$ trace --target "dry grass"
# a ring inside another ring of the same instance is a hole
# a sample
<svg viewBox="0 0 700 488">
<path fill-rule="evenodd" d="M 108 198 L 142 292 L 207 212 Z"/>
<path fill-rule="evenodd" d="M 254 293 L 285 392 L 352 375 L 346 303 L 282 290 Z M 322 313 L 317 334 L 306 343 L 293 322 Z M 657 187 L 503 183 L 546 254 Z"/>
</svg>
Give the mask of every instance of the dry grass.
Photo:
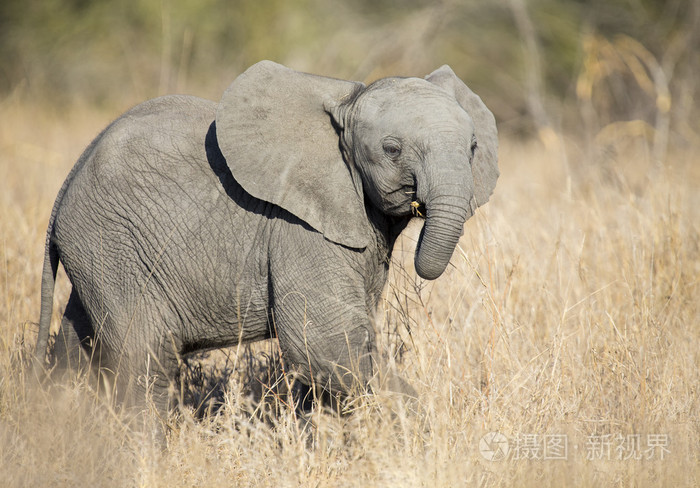
<svg viewBox="0 0 700 488">
<path fill-rule="evenodd" d="M 186 414 L 169 437 L 166 450 L 143 428 L 129 428 L 124 415 L 110 411 L 83 381 L 36 389 L 25 363 L 35 340 L 45 226 L 56 191 L 81 150 L 109 118 L 82 108 L 58 115 L 12 105 L 4 107 L 0 127 L 0 471 L 5 486 L 505 486 L 517 485 L 642 486 L 700 485 L 700 431 L 698 397 L 700 354 L 700 173 L 691 148 L 673 153 L 663 165 L 653 164 L 644 140 L 618 141 L 601 159 L 576 153 L 574 142 L 567 143 L 568 158 L 534 144 L 504 142 L 501 155 L 502 178 L 491 201 L 468 225 L 448 272 L 435 283 L 419 283 L 411 269 L 411 235 L 398 244 L 392 278 L 377 320 L 384 351 L 420 393 L 420 414 L 408 415 L 385 394 L 365 398 L 350 417 L 316 413 L 315 447 L 310 449 L 291 413 L 284 409 L 268 423 L 251 419 L 248 399 L 253 381 L 231 373 L 219 415 L 199 421 Z M 491 430 L 506 435 L 511 449 L 506 459 L 488 462 L 479 451 L 480 439 Z M 567 436 L 566 460 L 534 459 L 555 436 Z M 55 323 L 67 298 L 68 286 L 64 277 L 57 290 Z M 638 452 L 650 455 L 651 459 L 617 459 Z M 251 372 L 250 364 L 238 358 L 239 370 Z M 650 441 L 663 445 L 647 452 Z"/>
</svg>

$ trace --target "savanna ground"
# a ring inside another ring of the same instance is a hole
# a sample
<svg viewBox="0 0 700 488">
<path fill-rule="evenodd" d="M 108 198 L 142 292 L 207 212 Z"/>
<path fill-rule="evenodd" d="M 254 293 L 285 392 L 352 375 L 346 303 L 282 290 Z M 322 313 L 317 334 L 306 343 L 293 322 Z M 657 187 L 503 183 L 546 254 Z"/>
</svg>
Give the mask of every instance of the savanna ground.
<svg viewBox="0 0 700 488">
<path fill-rule="evenodd" d="M 29 363 L 38 328 L 40 275 L 46 224 L 56 192 L 83 147 L 115 114 L 80 107 L 54 112 L 6 102 L 0 122 L 0 470 L 3 486 L 523 486 L 546 484 L 589 486 L 697 486 L 700 482 L 700 348 L 700 167 L 697 162 L 698 145 L 672 149 L 662 162 L 655 161 L 646 138 L 622 135 L 593 150 L 574 138 L 549 145 L 503 140 L 500 155 L 501 178 L 491 201 L 470 220 L 447 273 L 433 283 L 419 281 L 411 267 L 417 225 L 397 244 L 390 281 L 376 319 L 383 352 L 419 393 L 418 413 L 408 414 L 392 399 L 380 393 L 359 399 L 348 417 L 317 411 L 312 443 L 302 432 L 279 387 L 269 391 L 266 404 L 280 407 L 276 415 L 253 415 L 252 394 L 266 391 L 265 358 L 275 358 L 275 342 L 248 349 L 232 350 L 194 371 L 201 389 L 221 378 L 227 383 L 217 391 L 224 408 L 200 421 L 186 409 L 168 436 L 165 450 L 148 427 L 159 420 L 150 413 L 143 428 L 130 427 L 124 415 L 110 408 L 85 380 L 37 387 Z M 54 329 L 68 297 L 69 285 L 62 275 L 55 298 Z"/>
</svg>

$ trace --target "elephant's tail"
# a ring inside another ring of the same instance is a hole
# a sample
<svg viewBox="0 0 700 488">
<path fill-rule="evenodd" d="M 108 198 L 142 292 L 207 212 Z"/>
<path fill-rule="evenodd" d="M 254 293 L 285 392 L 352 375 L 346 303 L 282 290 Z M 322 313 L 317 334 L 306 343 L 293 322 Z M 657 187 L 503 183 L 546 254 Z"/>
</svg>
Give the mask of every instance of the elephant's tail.
<svg viewBox="0 0 700 488">
<path fill-rule="evenodd" d="M 53 240 L 54 225 L 62 199 L 72 180 L 78 168 L 82 166 L 87 154 L 96 144 L 93 142 L 74 166 L 60 189 L 53 206 L 47 229 L 41 287 L 41 298 L 39 328 L 35 352 L 35 364 L 43 368 L 46 358 L 52 315 L 54 290 L 58 265 L 60 259 L 57 247 Z"/>
<path fill-rule="evenodd" d="M 35 364 L 43 369 L 45 363 L 50 332 L 53 304 L 53 298 L 57 271 L 60 258 L 57 246 L 53 241 L 54 225 L 63 198 L 75 175 L 79 170 L 90 158 L 98 142 L 109 127 L 91 142 L 71 170 L 59 191 L 53 206 L 47 229 L 41 287 L 41 298 L 39 328 L 35 352 Z"/>
<path fill-rule="evenodd" d="M 54 225 L 60 204 L 76 170 L 78 163 L 73 168 L 64 182 L 58 194 L 53 206 L 47 229 L 45 247 L 41 286 L 41 298 L 39 328 L 36 346 L 35 347 L 35 361 L 37 366 L 44 366 L 46 357 L 51 323 L 53 304 L 53 298 L 58 264 L 60 260 L 57 247 L 52 238 L 53 237 Z"/>
<path fill-rule="evenodd" d="M 51 242 L 51 238 L 53 227 L 53 223 L 55 215 L 52 215 L 47 232 L 47 240 L 45 249 L 41 288 L 41 302 L 38 337 L 35 349 L 35 358 L 38 366 L 43 366 L 45 361 L 50 331 L 56 275 L 59 261 L 59 256 L 55 244 Z"/>
</svg>

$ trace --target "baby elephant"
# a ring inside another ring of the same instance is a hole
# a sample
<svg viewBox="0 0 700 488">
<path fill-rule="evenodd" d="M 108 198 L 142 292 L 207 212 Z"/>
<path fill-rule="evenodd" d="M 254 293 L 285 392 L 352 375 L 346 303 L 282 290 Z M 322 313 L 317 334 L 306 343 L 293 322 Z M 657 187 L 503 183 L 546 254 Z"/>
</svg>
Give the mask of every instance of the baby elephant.
<svg viewBox="0 0 700 488">
<path fill-rule="evenodd" d="M 48 226 L 41 292 L 41 312 L 36 354 L 42 364 L 47 351 L 55 278 L 59 260 L 73 285 L 55 348 L 62 364 L 86 364 L 110 374 L 120 398 L 143 398 L 147 388 L 161 411 L 169 409 L 168 386 L 177 375 L 179 358 L 190 353 L 277 337 L 286 369 L 296 372 L 301 382 L 337 395 L 368 384 L 377 371 L 375 333 L 371 319 L 387 279 L 390 256 L 397 237 L 413 217 L 425 218 L 415 254 L 415 269 L 422 278 L 433 280 L 444 272 L 469 216 L 489 199 L 497 180 L 497 132 L 493 114 L 447 65 L 423 78 L 385 78 L 368 85 L 297 72 L 270 61 L 259 62 L 235 79 L 218 103 L 188 96 L 164 96 L 138 105 L 109 125 L 84 151 L 57 195 Z"/>
</svg>

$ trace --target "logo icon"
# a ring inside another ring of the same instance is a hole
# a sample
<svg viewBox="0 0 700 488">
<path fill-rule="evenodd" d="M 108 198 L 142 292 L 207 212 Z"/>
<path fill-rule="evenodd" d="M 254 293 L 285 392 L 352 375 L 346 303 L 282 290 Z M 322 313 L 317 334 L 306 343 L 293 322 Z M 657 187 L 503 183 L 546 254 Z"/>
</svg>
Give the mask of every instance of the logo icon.
<svg viewBox="0 0 700 488">
<path fill-rule="evenodd" d="M 508 439 L 502 434 L 498 432 L 489 432 L 482 437 L 479 442 L 479 451 L 484 458 L 489 461 L 501 461 L 507 457 L 509 450 L 509 446 Z"/>
</svg>

